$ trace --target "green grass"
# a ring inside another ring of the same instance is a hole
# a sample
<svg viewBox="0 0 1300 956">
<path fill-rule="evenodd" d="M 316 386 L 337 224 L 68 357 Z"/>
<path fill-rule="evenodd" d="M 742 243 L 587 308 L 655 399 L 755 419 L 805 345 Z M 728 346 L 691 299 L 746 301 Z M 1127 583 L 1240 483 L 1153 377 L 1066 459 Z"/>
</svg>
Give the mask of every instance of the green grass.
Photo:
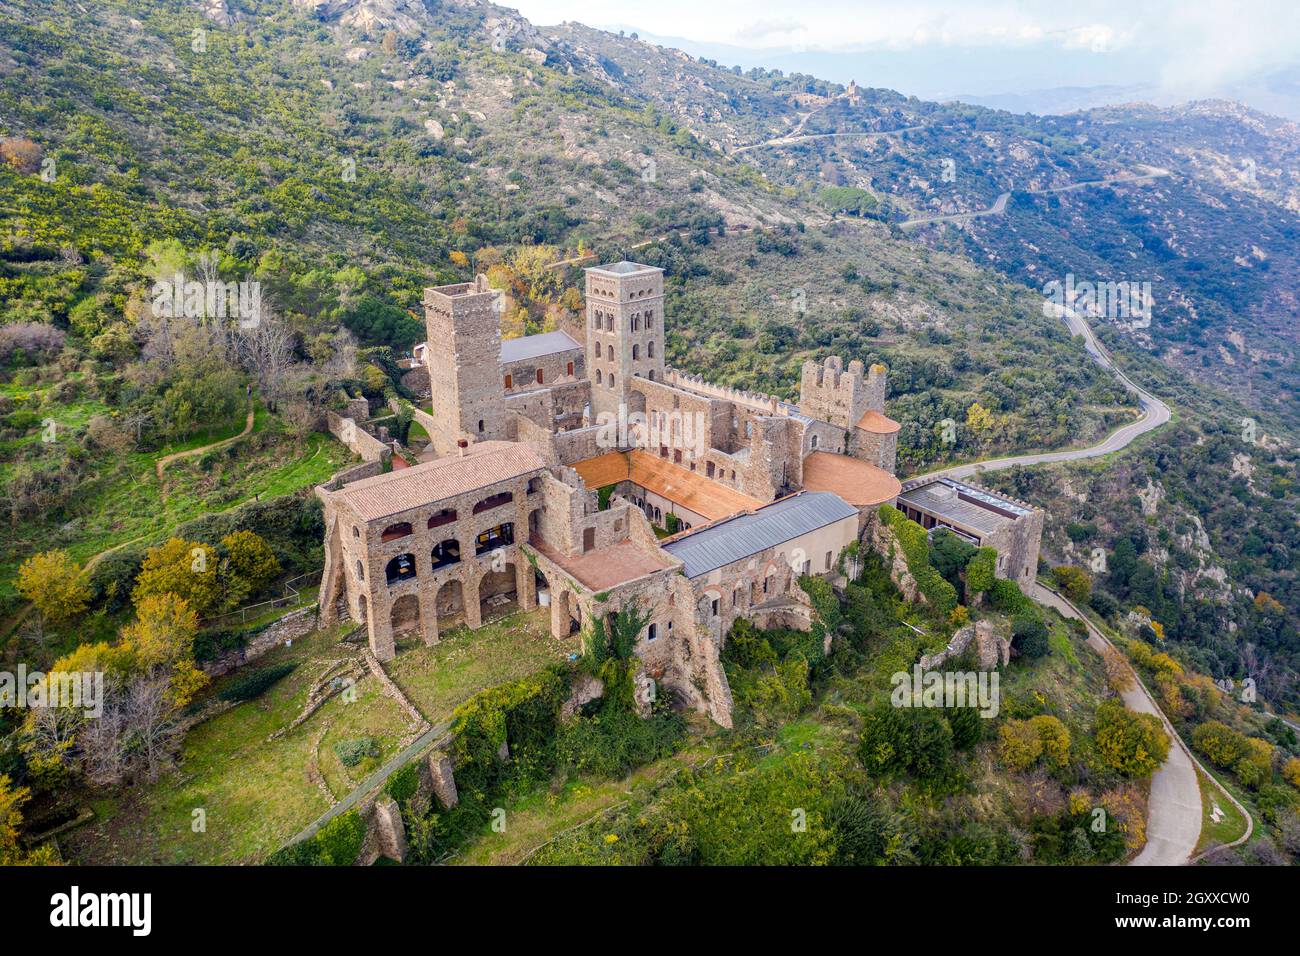
<svg viewBox="0 0 1300 956">
<path fill-rule="evenodd" d="M 117 798 L 98 800 L 96 820 L 69 835 L 62 846 L 67 857 L 74 862 L 100 864 L 220 864 L 256 862 L 330 807 L 329 801 L 307 775 L 314 752 L 335 799 L 347 793 L 364 775 L 350 776 L 363 768 L 344 769 L 333 752 L 335 742 L 368 735 L 380 742 L 381 760 L 395 755 L 410 727 L 406 715 L 370 675 L 357 682 L 355 703 L 335 696 L 299 728 L 271 742 L 266 738 L 299 715 L 310 687 L 330 661 L 346 656 L 336 643 L 346 625 L 296 640 L 291 648 L 278 647 L 251 666 L 259 668 L 290 659 L 299 667 L 256 700 L 243 703 L 195 728 L 186 737 L 179 766 L 154 783 L 130 789 Z M 196 808 L 206 812 L 206 832 L 194 833 L 191 825 Z M 313 746 L 324 729 L 319 748 Z"/>
<path fill-rule="evenodd" d="M 1196 848 L 1197 854 L 1217 845 L 1225 845 L 1241 837 L 1246 831 L 1246 819 L 1233 803 L 1222 792 L 1217 783 L 1197 769 L 1198 783 L 1200 787 L 1203 812 L 1201 835 Z M 1216 806 L 1222 811 L 1221 819 L 1216 823 L 1213 818 L 1213 812 Z"/>
<path fill-rule="evenodd" d="M 77 503 L 78 513 L 69 523 L 29 522 L 9 531 L 0 547 L 0 594 L 13 594 L 13 582 L 19 563 L 34 552 L 61 547 L 82 563 L 101 552 L 134 540 L 153 544 L 164 540 L 178 525 L 210 513 L 229 510 L 258 497 L 264 499 L 289 494 L 326 480 L 353 459 L 345 447 L 324 434 L 312 433 L 298 443 L 285 436 L 268 436 L 266 446 L 248 450 L 247 443 L 253 437 L 217 452 L 210 468 L 204 471 L 203 455 L 171 462 L 160 485 L 154 470 L 154 455 L 130 455 L 119 468 L 108 468 L 86 483 Z"/>
<path fill-rule="evenodd" d="M 441 634 L 440 643 L 426 648 L 417 639 L 407 638 L 396 659 L 388 665 L 388 673 L 430 721 L 436 724 L 449 718 L 454 708 L 480 689 L 531 673 L 578 650 L 579 642 L 576 635 L 559 642 L 549 636 L 549 609 L 539 609 L 529 612 L 518 612 L 474 631 L 459 627 Z"/>
</svg>

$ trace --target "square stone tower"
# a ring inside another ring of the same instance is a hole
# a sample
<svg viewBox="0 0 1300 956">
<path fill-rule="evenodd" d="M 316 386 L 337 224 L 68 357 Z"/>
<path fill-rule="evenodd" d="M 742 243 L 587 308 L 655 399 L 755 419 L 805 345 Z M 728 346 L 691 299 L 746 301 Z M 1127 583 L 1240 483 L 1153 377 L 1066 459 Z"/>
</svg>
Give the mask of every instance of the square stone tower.
<svg viewBox="0 0 1300 956">
<path fill-rule="evenodd" d="M 850 361 L 846 372 L 841 357 L 829 356 L 821 366 L 810 360 L 804 363 L 801 374 L 799 409 L 806 415 L 846 429 L 853 429 L 868 410 L 883 411 L 885 388 L 885 368 L 875 364 L 866 376 L 861 360 Z"/>
<path fill-rule="evenodd" d="M 635 375 L 661 382 L 664 376 L 663 348 L 665 339 L 663 297 L 663 269 L 622 260 L 616 264 L 586 268 L 587 338 L 587 372 L 591 385 L 591 410 L 593 418 L 605 413 L 617 416 L 620 404 L 626 402 L 630 381 Z"/>
<path fill-rule="evenodd" d="M 504 388 L 500 370 L 501 351 L 500 322 L 495 304 L 497 293 L 491 289 L 485 276 L 479 274 L 473 282 L 426 288 L 424 298 L 427 345 L 424 353 L 432 392 L 432 414 L 438 425 L 430 437 L 437 456 L 453 454 L 461 437 L 474 441 L 506 439 Z"/>
</svg>

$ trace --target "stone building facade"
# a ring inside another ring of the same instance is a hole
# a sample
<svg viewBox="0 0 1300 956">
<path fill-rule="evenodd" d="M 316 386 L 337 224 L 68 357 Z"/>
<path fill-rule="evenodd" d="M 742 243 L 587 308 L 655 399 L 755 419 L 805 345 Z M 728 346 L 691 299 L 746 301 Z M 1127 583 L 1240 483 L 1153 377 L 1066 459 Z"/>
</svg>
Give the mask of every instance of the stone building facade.
<svg viewBox="0 0 1300 956">
<path fill-rule="evenodd" d="M 325 504 L 326 562 L 321 591 L 322 624 L 345 614 L 365 625 L 377 658 L 392 659 L 404 634 L 434 643 L 449 626 L 476 628 L 495 615 L 547 605 L 555 638 L 584 631 L 593 620 L 634 607 L 646 619 L 636 646 L 645 673 L 678 701 L 729 727 L 732 699 L 719 658 L 728 633 L 742 616 L 762 626 L 810 628 L 814 612 L 796 579 L 804 574 L 838 577 L 841 553 L 855 541 L 871 542 L 877 507 L 900 499 L 903 487 L 893 473 L 899 425 L 885 415 L 886 369 L 833 357 L 803 366 L 798 403 L 717 385 L 664 364 L 663 271 L 637 263 L 623 262 L 587 269 L 584 327 L 501 341 L 495 294 L 484 279 L 425 290 L 429 345 L 422 349 L 433 396 L 432 411 L 415 415 L 432 437 L 429 460 L 399 471 L 322 485 L 316 492 Z M 980 540 L 1006 550 L 998 572 L 1021 580 L 1036 560 L 1042 512 L 1005 516 L 1006 502 L 982 513 Z M 961 522 L 924 511 L 913 501 L 916 520 Z"/>
</svg>

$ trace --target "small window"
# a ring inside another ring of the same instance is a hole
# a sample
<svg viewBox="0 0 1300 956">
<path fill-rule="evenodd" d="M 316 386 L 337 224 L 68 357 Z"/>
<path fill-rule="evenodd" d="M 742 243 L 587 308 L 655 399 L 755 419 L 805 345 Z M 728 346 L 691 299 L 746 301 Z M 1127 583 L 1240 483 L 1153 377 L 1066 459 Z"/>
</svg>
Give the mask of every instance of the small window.
<svg viewBox="0 0 1300 956">
<path fill-rule="evenodd" d="M 544 374 L 542 368 L 538 368 L 536 371 L 536 382 L 539 384 L 544 384 Z"/>
<path fill-rule="evenodd" d="M 484 430 L 484 420 L 478 420 L 478 430 L 481 434 Z"/>
<path fill-rule="evenodd" d="M 832 566 L 833 555 L 831 551 L 827 551 L 825 555 L 825 569 L 830 570 Z"/>
<path fill-rule="evenodd" d="M 352 529 L 354 538 L 359 538 L 360 536 L 359 527 L 354 525 Z"/>
<path fill-rule="evenodd" d="M 607 348 L 607 358 L 610 362 L 614 360 L 614 351 L 612 345 L 608 345 Z"/>
<path fill-rule="evenodd" d="M 512 374 L 506 374 L 504 378 L 504 386 L 506 390 L 510 390 L 512 387 Z"/>
<path fill-rule="evenodd" d="M 647 637 L 648 642 L 656 639 L 657 635 L 657 625 L 654 623 L 650 623 L 648 628 Z"/>
<path fill-rule="evenodd" d="M 719 602 L 716 598 L 711 601 L 711 610 L 712 616 L 717 617 L 719 613 Z"/>
<path fill-rule="evenodd" d="M 632 348 L 632 359 L 635 361 L 639 359 L 639 346 L 634 344 Z"/>
<path fill-rule="evenodd" d="M 595 378 L 596 384 L 603 384 L 603 378 L 602 371 L 599 369 L 596 370 Z"/>
<path fill-rule="evenodd" d="M 814 434 L 811 439 L 811 447 L 815 450 L 818 446 L 818 436 Z"/>
<path fill-rule="evenodd" d="M 567 369 L 566 374 L 570 377 L 574 376 L 575 369 L 574 362 L 571 361 L 567 363 Z"/>
<path fill-rule="evenodd" d="M 356 562 L 356 576 L 358 581 L 365 581 L 364 567 L 362 562 L 358 559 Z"/>
<path fill-rule="evenodd" d="M 615 375 L 611 372 L 609 376 L 609 381 L 608 383 L 610 388 L 613 389 L 615 386 Z"/>
<path fill-rule="evenodd" d="M 655 357 L 655 345 L 653 341 L 649 341 L 647 344 L 647 357 L 651 359 Z"/>
</svg>

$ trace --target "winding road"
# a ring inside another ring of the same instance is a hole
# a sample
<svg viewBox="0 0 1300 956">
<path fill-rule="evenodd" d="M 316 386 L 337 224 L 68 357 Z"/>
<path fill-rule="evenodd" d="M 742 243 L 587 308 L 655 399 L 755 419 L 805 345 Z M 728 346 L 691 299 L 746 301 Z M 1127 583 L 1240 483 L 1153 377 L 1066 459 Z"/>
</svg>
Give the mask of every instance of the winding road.
<svg viewBox="0 0 1300 956">
<path fill-rule="evenodd" d="M 1200 789 L 1195 770 L 1195 759 L 1136 674 L 1132 687 L 1121 694 L 1128 709 L 1157 716 L 1171 738 L 1169 757 L 1152 776 L 1148 805 L 1147 843 L 1129 865 L 1185 865 L 1190 861 L 1200 837 L 1203 816 Z M 1086 350 L 1096 363 L 1111 372 L 1139 401 L 1143 411 L 1138 419 L 1113 431 L 1103 441 L 1085 448 L 1008 457 L 954 466 L 929 473 L 925 477 L 971 478 L 985 472 L 1009 468 L 1100 457 L 1123 449 L 1140 436 L 1168 423 L 1172 413 L 1165 403 L 1132 381 L 1118 366 L 1082 316 L 1067 307 L 1057 310 L 1073 334 L 1083 336 Z M 1069 601 L 1055 591 L 1035 581 L 1028 596 L 1068 618 L 1083 620 L 1088 632 L 1087 643 L 1100 655 L 1112 646 L 1103 633 Z"/>
<path fill-rule="evenodd" d="M 1096 363 L 1116 376 L 1129 392 L 1138 398 L 1143 412 L 1137 419 L 1116 429 L 1098 443 L 1089 447 L 1019 455 L 952 466 L 913 477 L 946 477 L 966 480 L 988 471 L 1004 470 L 1016 466 L 1027 466 L 1100 457 L 1123 449 L 1139 436 L 1162 426 L 1171 419 L 1171 411 L 1165 403 L 1131 380 L 1115 363 L 1109 352 L 1096 338 L 1091 328 L 1083 318 L 1071 309 L 1061 308 L 1059 313 L 1073 334 L 1083 336 L 1086 350 Z"/>
</svg>

